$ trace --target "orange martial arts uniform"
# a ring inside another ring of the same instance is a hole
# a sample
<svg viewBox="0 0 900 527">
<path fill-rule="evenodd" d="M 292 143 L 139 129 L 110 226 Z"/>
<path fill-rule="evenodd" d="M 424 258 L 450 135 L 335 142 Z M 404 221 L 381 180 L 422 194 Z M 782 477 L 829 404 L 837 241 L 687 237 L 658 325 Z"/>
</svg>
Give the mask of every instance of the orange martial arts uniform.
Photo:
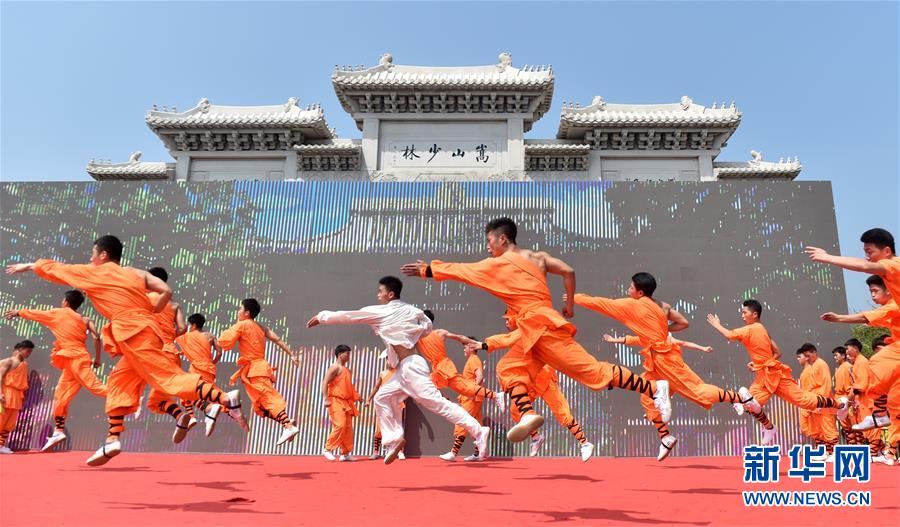
<svg viewBox="0 0 900 527">
<path fill-rule="evenodd" d="M 107 381 L 108 393 L 106 401 L 106 412 L 110 418 L 110 436 L 118 436 L 124 429 L 124 416 L 137 410 L 140 393 L 145 383 L 171 397 L 208 399 L 221 404 L 228 404 L 225 395 L 216 386 L 201 382 L 199 375 L 186 373 L 172 363 L 163 350 L 163 341 L 153 314 L 153 307 L 147 295 L 145 279 L 141 275 L 114 262 L 107 262 L 101 265 L 64 264 L 43 258 L 35 263 L 33 271 L 39 276 L 52 282 L 84 290 L 99 313 L 111 321 L 102 331 L 105 348 L 112 356 L 123 356 L 113 369 Z"/>
<path fill-rule="evenodd" d="M 811 426 L 810 419 L 812 414 L 812 410 L 803 409 L 799 409 L 799 425 L 801 432 L 801 434 L 815 441 L 815 432 Z M 801 390 L 808 391 L 811 383 L 810 378 L 812 374 L 811 370 L 808 364 L 805 364 L 798 379 L 798 383 Z"/>
<path fill-rule="evenodd" d="M 728 338 L 739 342 L 745 346 L 751 359 L 752 369 L 756 374 L 753 384 L 749 388 L 750 393 L 761 406 L 765 405 L 772 396 L 776 395 L 791 404 L 800 408 L 810 410 L 822 407 L 832 407 L 836 406 L 834 399 L 802 390 L 791 375 L 792 371 L 790 367 L 782 363 L 774 357 L 770 338 L 764 326 L 759 321 L 731 331 Z"/>
<path fill-rule="evenodd" d="M 461 391 L 458 396 L 457 401 L 468 413 L 480 423 L 482 423 L 483 415 L 483 396 L 476 391 L 472 396 L 464 395 Z M 473 385 L 477 386 L 475 372 L 480 369 L 483 371 L 483 364 L 478 355 L 473 353 L 468 357 L 461 377 Z M 454 447 L 458 441 L 460 448 L 467 434 L 466 429 L 456 424 L 453 434 L 455 442 Z"/>
<path fill-rule="evenodd" d="M 849 361 L 845 360 L 835 371 L 834 376 L 834 394 L 835 398 L 847 397 L 852 389 L 852 376 L 851 374 L 852 366 Z M 851 410 L 843 421 L 839 421 L 841 432 L 848 444 L 857 444 L 856 436 L 859 433 L 852 430 L 852 425 L 856 422 Z"/>
<path fill-rule="evenodd" d="M 570 431 L 582 445 L 586 442 L 586 437 L 580 425 L 573 415 L 569 404 L 559 386 L 557 371 L 549 365 L 545 365 L 534 374 L 528 386 L 528 395 L 533 400 L 539 398 L 543 399 L 545 403 L 558 422 Z M 485 339 L 489 352 L 513 346 L 520 337 L 520 333 L 517 329 L 509 333 L 491 336 Z M 516 406 L 511 406 L 510 410 L 514 422 L 518 423 L 523 415 Z"/>
<path fill-rule="evenodd" d="M 6 401 L 0 406 L 0 447 L 4 447 L 16 425 L 18 415 L 24 404 L 25 394 L 28 388 L 28 367 L 26 361 L 21 361 L 17 367 L 7 372 L 3 385 L 1 388 Z"/>
<path fill-rule="evenodd" d="M 855 358 L 851 372 L 852 386 L 854 390 L 858 392 L 857 401 L 857 410 L 855 418 L 856 423 L 873 414 L 873 405 L 874 401 L 866 391 L 866 387 L 871 386 L 873 382 L 871 378 L 873 374 L 871 368 L 871 360 L 866 358 L 864 355 L 860 354 Z M 874 450 L 880 449 L 881 441 L 881 429 L 877 427 L 872 429 L 861 432 L 865 444 L 869 444 L 873 451 L 873 455 L 878 455 Z"/>
<path fill-rule="evenodd" d="M 869 359 L 870 376 L 868 375 L 866 390 L 870 400 L 875 401 L 881 396 L 887 396 L 887 410 L 893 424 L 900 418 L 900 316 L 892 315 L 884 322 L 890 325 L 891 337 L 886 341 L 887 345 Z M 878 261 L 886 271 L 882 278 L 894 301 L 900 300 L 900 257 L 894 257 Z M 863 389 L 855 384 L 854 389 Z"/>
<path fill-rule="evenodd" d="M 270 418 L 284 424 L 291 420 L 286 415 L 286 402 L 280 393 L 275 388 L 275 377 L 273 369 L 265 358 L 265 349 L 266 337 L 262 326 L 250 318 L 238 322 L 222 333 L 218 340 L 223 350 L 239 346 L 238 370 L 230 377 L 230 384 L 234 384 L 239 377 L 251 400 L 253 409 L 258 415 Z"/>
<path fill-rule="evenodd" d="M 576 295 L 576 303 L 615 319 L 636 333 L 637 336 L 629 335 L 624 338 L 627 346 L 641 347 L 642 364 L 645 370 L 641 376 L 647 379 L 669 381 L 670 393 L 676 393 L 707 410 L 717 403 L 731 404 L 742 402 L 736 391 L 723 389 L 705 382 L 684 362 L 681 345 L 674 342 L 669 338 L 668 321 L 665 313 L 659 305 L 649 297 L 611 299 L 588 297 L 584 295 Z M 669 434 L 658 411 L 649 397 L 642 395 L 641 402 L 646 418 L 656 427 L 661 438 Z"/>
<path fill-rule="evenodd" d="M 50 363 L 62 372 L 54 392 L 53 414 L 57 429 L 62 429 L 71 402 L 82 387 L 99 397 L 107 397 L 107 387 L 97 377 L 92 368 L 92 359 L 85 345 L 88 327 L 81 315 L 69 308 L 56 308 L 45 311 L 41 310 L 22 309 L 17 312 L 19 317 L 37 322 L 47 327 L 56 338 L 50 357 Z"/>
<path fill-rule="evenodd" d="M 827 453 L 831 454 L 834 446 L 838 440 L 834 409 L 830 408 L 825 408 L 809 412 L 809 424 L 811 435 L 816 441 L 816 445 L 825 445 Z M 809 392 L 828 398 L 833 398 L 831 373 L 827 363 L 820 357 L 815 362 L 807 367 L 803 373 L 809 372 L 807 378 L 808 386 L 804 384 L 801 378 L 801 388 Z"/>
<path fill-rule="evenodd" d="M 432 381 L 438 389 L 448 387 L 462 396 L 494 398 L 493 392 L 460 375 L 454 363 L 446 354 L 445 342 L 436 332 L 432 331 L 418 341 L 417 347 L 420 352 L 432 366 Z"/>
<path fill-rule="evenodd" d="M 869 365 L 874 360 L 877 366 L 882 360 L 879 356 L 885 351 L 896 354 L 897 350 L 896 346 L 900 343 L 900 308 L 896 302 L 896 298 L 881 307 L 861 313 L 867 320 L 869 325 L 888 328 L 890 332 L 890 336 L 886 343 L 894 347 L 889 351 L 887 346 L 870 358 Z M 888 445 L 895 450 L 900 442 L 900 382 L 894 381 L 888 390 L 887 398 L 888 402 L 888 412 L 891 421 L 888 430 Z"/>
<path fill-rule="evenodd" d="M 177 370 L 182 371 L 181 359 L 178 350 L 175 346 L 176 332 L 176 311 L 170 301 L 161 311 L 153 314 L 163 342 L 163 355 Z M 177 400 L 160 390 L 151 388 L 146 405 L 151 412 L 161 414 L 169 413 L 166 409 L 172 405 L 177 405 Z M 151 292 L 148 296 L 152 305 L 158 300 L 159 294 Z"/>
<path fill-rule="evenodd" d="M 342 366 L 340 371 L 334 379 L 327 385 L 327 393 L 330 404 L 328 410 L 332 425 L 332 430 L 326 441 L 325 449 L 331 451 L 340 448 L 341 454 L 346 455 L 353 451 L 354 441 L 352 421 L 354 417 L 360 415 L 356 404 L 361 398 L 352 383 L 351 372 L 348 367 Z"/>
<path fill-rule="evenodd" d="M 503 389 L 510 392 L 510 398 L 523 414 L 534 413 L 527 395 L 528 386 L 539 370 L 546 364 L 594 390 L 602 390 L 611 386 L 638 391 L 652 396 L 655 391 L 655 383 L 640 378 L 624 367 L 597 360 L 573 339 L 577 328 L 553 308 L 545 273 L 528 259 L 512 251 L 508 251 L 497 257 L 490 257 L 475 263 L 446 263 L 436 260 L 422 270 L 422 277 L 427 278 L 429 269 L 435 281 L 454 280 L 482 289 L 503 301 L 507 306 L 511 328 L 520 330 L 521 337 L 498 362 L 496 370 Z"/>
<path fill-rule="evenodd" d="M 188 331 L 175 339 L 175 341 L 181 349 L 183 357 L 187 359 L 190 363 L 189 372 L 199 374 L 202 379 L 208 382 L 215 382 L 216 374 L 216 364 L 212 361 L 211 345 L 203 331 Z"/>
</svg>

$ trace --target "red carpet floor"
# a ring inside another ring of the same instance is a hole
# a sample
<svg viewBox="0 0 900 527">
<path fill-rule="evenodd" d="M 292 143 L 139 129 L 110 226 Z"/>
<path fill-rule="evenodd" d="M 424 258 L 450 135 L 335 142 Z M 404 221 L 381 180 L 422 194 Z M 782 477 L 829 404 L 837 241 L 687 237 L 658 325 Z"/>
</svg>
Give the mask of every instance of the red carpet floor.
<svg viewBox="0 0 900 527">
<path fill-rule="evenodd" d="M 852 526 L 897 525 L 900 518 L 900 467 L 872 466 L 872 480 L 867 484 L 831 482 L 831 476 L 806 485 L 786 476 L 784 460 L 780 483 L 751 486 L 759 490 L 867 490 L 872 492 L 871 508 L 831 507 L 743 507 L 740 491 L 752 488 L 743 484 L 740 458 L 672 458 L 661 464 L 646 458 L 595 458 L 586 464 L 574 459 L 498 459 L 481 463 L 447 463 L 435 458 L 401 460 L 388 467 L 379 462 L 329 463 L 320 458 L 304 457 L 124 453 L 102 469 L 83 466 L 87 452 L 69 452 L 53 454 L 22 453 L 0 457 L 0 524 L 4 526 L 107 525 L 125 527 L 173 525 L 279 526 L 283 525 L 438 526 L 472 526 L 508 527 L 543 524 L 566 525 L 819 525 Z"/>
</svg>

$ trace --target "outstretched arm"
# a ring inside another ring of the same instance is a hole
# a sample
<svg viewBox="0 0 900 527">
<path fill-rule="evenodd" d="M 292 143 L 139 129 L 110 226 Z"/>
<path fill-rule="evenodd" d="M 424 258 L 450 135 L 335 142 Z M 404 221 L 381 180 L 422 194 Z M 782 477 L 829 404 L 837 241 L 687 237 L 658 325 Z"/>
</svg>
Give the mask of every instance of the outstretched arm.
<svg viewBox="0 0 900 527">
<path fill-rule="evenodd" d="M 376 306 L 368 306 L 361 309 L 353 311 L 331 311 L 325 310 L 321 311 L 307 322 L 307 327 L 311 328 L 321 324 L 356 324 L 375 325 L 381 322 L 385 318 L 386 314 Z"/>
<path fill-rule="evenodd" d="M 690 341 L 682 340 L 672 337 L 670 337 L 673 342 L 679 345 L 683 348 L 691 349 L 707 353 L 713 352 L 713 348 L 710 346 L 703 346 Z"/>
<path fill-rule="evenodd" d="M 471 344 L 478 342 L 476 340 L 472 339 L 467 336 L 455 334 L 448 331 L 445 331 L 446 334 L 444 338 L 455 341 L 465 346 Z"/>
<path fill-rule="evenodd" d="M 864 315 L 860 313 L 843 315 L 831 312 L 828 312 L 821 315 L 820 319 L 825 321 L 839 323 L 845 323 L 866 324 L 868 321 Z"/>
<path fill-rule="evenodd" d="M 381 376 L 379 376 L 376 381 L 375 385 L 368 396 L 365 401 L 365 405 L 369 405 L 373 401 L 374 397 L 381 386 L 382 382 Z"/>
<path fill-rule="evenodd" d="M 103 347 L 101 337 L 92 320 L 86 317 L 82 317 L 87 326 L 87 331 L 92 337 L 95 350 L 95 357 L 92 366 L 96 368 L 101 365 L 101 352 Z"/>
<path fill-rule="evenodd" d="M 708 323 L 721 334 L 727 339 L 731 340 L 731 331 L 722 325 L 718 316 L 714 314 L 708 314 L 707 319 Z"/>
<path fill-rule="evenodd" d="M 223 351 L 217 339 L 210 332 L 204 332 L 207 339 L 214 351 L 212 358 L 213 364 L 217 364 L 221 358 Z"/>
<path fill-rule="evenodd" d="M 298 353 L 294 351 L 283 342 L 279 336 L 266 326 L 260 324 L 264 331 L 266 338 L 272 342 L 290 356 L 291 362 L 295 365 L 300 365 Z"/>
<path fill-rule="evenodd" d="M 883 276 L 887 274 L 887 270 L 881 263 L 869 261 L 861 258 L 832 255 L 823 249 L 815 247 L 807 246 L 804 251 L 812 261 L 834 265 L 848 270 Z"/>
</svg>

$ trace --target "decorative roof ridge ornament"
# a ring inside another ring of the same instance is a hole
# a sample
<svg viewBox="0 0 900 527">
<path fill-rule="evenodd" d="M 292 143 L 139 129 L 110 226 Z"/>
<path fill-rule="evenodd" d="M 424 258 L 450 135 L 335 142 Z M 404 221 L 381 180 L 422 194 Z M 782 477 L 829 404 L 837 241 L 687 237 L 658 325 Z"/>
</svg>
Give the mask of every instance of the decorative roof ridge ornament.
<svg viewBox="0 0 900 527">
<path fill-rule="evenodd" d="M 209 99 L 204 97 L 199 100 L 197 104 L 197 107 L 201 113 L 208 113 L 211 105 Z"/>
<path fill-rule="evenodd" d="M 286 113 L 290 112 L 292 108 L 298 107 L 299 99 L 296 97 L 290 97 L 287 102 L 284 106 L 284 113 Z"/>
<path fill-rule="evenodd" d="M 389 52 L 384 52 L 379 59 L 378 67 L 388 71 L 392 69 L 394 65 L 393 64 L 393 55 Z"/>
<path fill-rule="evenodd" d="M 142 151 L 135 151 L 130 155 L 128 163 L 131 164 L 138 164 L 142 155 Z"/>
<path fill-rule="evenodd" d="M 592 98 L 591 106 L 590 107 L 596 110 L 603 111 L 606 109 L 606 103 L 602 96 L 597 95 Z"/>
<path fill-rule="evenodd" d="M 763 161 L 763 156 L 761 152 L 754 150 L 750 150 L 751 159 L 750 163 L 754 164 L 758 164 Z"/>
<path fill-rule="evenodd" d="M 497 66 L 500 73 L 504 72 L 508 68 L 512 69 L 512 64 L 511 53 L 504 51 L 499 54 L 498 58 L 499 62 Z"/>
<path fill-rule="evenodd" d="M 692 106 L 693 102 L 693 100 L 688 96 L 686 95 L 681 97 L 680 101 L 682 110 L 687 111 Z"/>
</svg>

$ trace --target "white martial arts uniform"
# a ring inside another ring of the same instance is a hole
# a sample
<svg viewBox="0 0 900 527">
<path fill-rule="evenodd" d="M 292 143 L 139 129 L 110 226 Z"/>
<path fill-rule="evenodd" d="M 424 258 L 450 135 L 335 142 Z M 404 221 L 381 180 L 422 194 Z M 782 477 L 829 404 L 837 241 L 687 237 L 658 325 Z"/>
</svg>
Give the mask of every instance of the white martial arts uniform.
<svg viewBox="0 0 900 527">
<path fill-rule="evenodd" d="M 394 375 L 380 387 L 374 398 L 374 404 L 381 428 L 383 444 L 390 445 L 403 437 L 402 411 L 400 405 L 407 396 L 412 397 L 418 405 L 442 417 L 455 425 L 460 425 L 476 440 L 482 436 L 481 425 L 460 406 L 445 398 L 432 382 L 427 361 L 419 354 L 412 354 L 398 364 L 398 357 L 392 346 L 397 345 L 409 349 L 414 349 L 419 339 L 431 332 L 432 328 L 431 322 L 420 309 L 399 300 L 394 300 L 386 304 L 369 306 L 356 311 L 321 311 L 316 318 L 323 324 L 369 324 L 375 333 L 382 338 L 388 348 L 388 364 L 397 369 Z"/>
</svg>

